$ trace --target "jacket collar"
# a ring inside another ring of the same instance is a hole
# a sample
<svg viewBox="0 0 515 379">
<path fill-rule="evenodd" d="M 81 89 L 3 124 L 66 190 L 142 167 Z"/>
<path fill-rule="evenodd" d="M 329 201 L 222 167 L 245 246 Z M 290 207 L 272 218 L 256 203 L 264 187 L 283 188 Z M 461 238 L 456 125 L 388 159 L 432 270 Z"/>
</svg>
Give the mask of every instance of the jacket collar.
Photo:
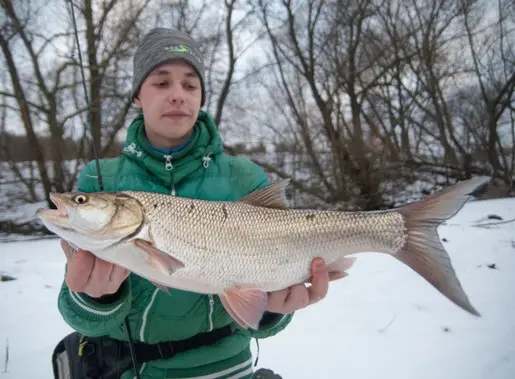
<svg viewBox="0 0 515 379">
<path fill-rule="evenodd" d="M 129 126 L 124 148 L 122 154 L 134 161 L 152 174 L 167 186 L 171 186 L 178 183 L 186 177 L 198 170 L 204 170 L 208 168 L 211 161 L 224 150 L 221 137 L 218 132 L 214 121 L 207 112 L 200 111 L 199 115 L 195 124 L 191 138 L 188 144 L 180 150 L 169 155 L 161 153 L 153 148 L 146 137 L 144 119 L 141 111 Z"/>
</svg>

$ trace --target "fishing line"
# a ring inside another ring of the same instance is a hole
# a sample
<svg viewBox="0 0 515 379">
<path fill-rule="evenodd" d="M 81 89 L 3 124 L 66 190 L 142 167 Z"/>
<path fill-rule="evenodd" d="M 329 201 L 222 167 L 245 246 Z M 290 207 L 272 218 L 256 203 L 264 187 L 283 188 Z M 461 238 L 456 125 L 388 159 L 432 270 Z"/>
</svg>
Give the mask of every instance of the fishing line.
<svg viewBox="0 0 515 379">
<path fill-rule="evenodd" d="M 92 112 L 90 106 L 84 71 L 84 67 L 82 57 L 80 45 L 73 4 L 72 0 L 64 0 L 70 3 L 71 14 L 73 23 L 78 52 L 79 62 L 85 99 L 88 111 L 87 121 L 87 125 L 90 132 L 91 139 L 95 161 L 96 163 L 97 175 L 100 191 L 104 190 L 103 182 L 99 162 L 96 146 L 93 134 L 92 123 Z M 133 340 L 130 325 L 127 315 L 125 319 L 125 324 L 128 336 L 128 340 L 131 357 L 136 378 L 141 379 L 140 373 L 139 373 L 137 361 L 134 349 Z"/>
<path fill-rule="evenodd" d="M 74 29 L 77 46 L 79 60 L 79 64 L 82 80 L 83 88 L 86 104 L 88 109 L 87 118 L 87 129 L 89 129 L 91 139 L 98 177 L 98 182 L 100 187 L 100 191 L 104 191 L 103 182 L 100 169 L 99 161 L 94 138 L 93 134 L 92 121 L 92 112 L 90 106 L 84 71 L 84 70 L 80 45 L 75 16 L 74 10 L 74 6 L 72 0 L 64 0 L 69 2 L 70 4 L 71 13 Z"/>
</svg>

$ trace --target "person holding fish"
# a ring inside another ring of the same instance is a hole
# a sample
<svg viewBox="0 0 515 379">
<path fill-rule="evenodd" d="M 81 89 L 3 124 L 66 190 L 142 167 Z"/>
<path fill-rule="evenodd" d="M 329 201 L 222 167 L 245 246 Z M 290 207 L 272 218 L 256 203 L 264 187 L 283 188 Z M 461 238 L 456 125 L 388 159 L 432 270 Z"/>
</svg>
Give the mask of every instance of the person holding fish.
<svg viewBox="0 0 515 379">
<path fill-rule="evenodd" d="M 59 361 L 59 353 L 68 348 L 72 378 L 98 377 L 130 379 L 135 378 L 251 378 L 253 374 L 251 340 L 271 337 L 287 328 L 295 312 L 317 302 L 327 295 L 329 275 L 323 259 L 315 259 L 312 264 L 311 285 L 300 284 L 281 290 L 269 292 L 266 310 L 255 322 L 256 328 L 241 328 L 236 321 L 237 314 L 229 314 L 219 296 L 164 287 L 96 256 L 89 251 L 75 249 L 64 239 L 61 246 L 67 258 L 66 273 L 58 300 L 58 308 L 66 322 L 76 331 L 76 342 L 66 339 L 54 356 L 54 363 Z M 119 157 L 100 160 L 100 168 L 105 191 L 143 191 L 167 194 L 194 199 L 236 201 L 269 184 L 265 172 L 250 160 L 224 154 L 222 139 L 211 116 L 201 109 L 205 103 L 205 69 L 199 46 L 190 36 L 173 29 L 155 28 L 143 37 L 133 59 L 132 102 L 140 111 L 128 128 L 125 145 Z M 100 191 L 95 162 L 91 162 L 79 173 L 78 190 L 85 193 Z M 173 270 L 177 262 L 142 244 L 142 249 L 148 252 L 148 262 L 158 269 Z M 242 302 L 253 300 L 242 296 Z M 131 366 L 135 361 L 138 365 L 136 370 Z M 134 345 L 125 343 L 134 339 Z"/>
</svg>

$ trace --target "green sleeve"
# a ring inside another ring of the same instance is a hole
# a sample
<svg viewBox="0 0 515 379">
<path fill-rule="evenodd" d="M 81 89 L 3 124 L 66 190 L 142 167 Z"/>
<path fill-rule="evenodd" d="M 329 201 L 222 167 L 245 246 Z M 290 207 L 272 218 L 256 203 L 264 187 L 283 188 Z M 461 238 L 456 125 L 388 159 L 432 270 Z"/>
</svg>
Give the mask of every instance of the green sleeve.
<svg viewBox="0 0 515 379">
<path fill-rule="evenodd" d="M 112 329 L 116 328 L 121 324 L 128 313 L 131 305 L 131 296 L 130 277 L 123 282 L 118 292 L 113 296 L 106 297 L 99 299 L 92 298 L 85 294 L 72 291 L 68 288 L 64 279 L 58 297 L 58 308 L 66 323 L 72 328 L 80 333 L 90 336 L 100 336 L 108 334 Z M 91 164 L 85 167 L 79 174 L 77 190 L 84 192 L 92 192 L 98 190 L 98 181 L 96 175 L 91 173 Z"/>
<path fill-rule="evenodd" d="M 279 314 L 266 312 L 260 322 L 258 330 L 247 329 L 246 331 L 252 338 L 256 338 L 261 339 L 273 336 L 285 329 L 291 321 L 293 317 L 293 313 L 291 314 Z"/>
<path fill-rule="evenodd" d="M 130 281 L 128 278 L 122 285 L 114 298 L 110 301 L 105 303 L 90 297 L 85 294 L 71 291 L 66 285 L 64 280 L 58 298 L 58 308 L 65 322 L 72 328 L 80 333 L 91 337 L 107 335 L 121 324 L 128 313 L 131 305 L 131 295 Z"/>
</svg>

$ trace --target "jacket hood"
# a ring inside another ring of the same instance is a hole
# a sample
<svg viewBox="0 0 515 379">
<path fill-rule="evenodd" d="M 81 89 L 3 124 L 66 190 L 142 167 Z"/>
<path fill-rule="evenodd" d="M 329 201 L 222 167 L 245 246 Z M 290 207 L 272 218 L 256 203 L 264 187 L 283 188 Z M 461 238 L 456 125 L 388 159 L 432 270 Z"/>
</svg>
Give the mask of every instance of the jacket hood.
<svg viewBox="0 0 515 379">
<path fill-rule="evenodd" d="M 146 137 L 144 118 L 142 112 L 132 121 L 128 129 L 127 137 L 125 143 L 122 154 L 128 158 L 135 161 L 142 166 L 166 185 L 169 186 L 177 184 L 183 179 L 198 170 L 206 170 L 209 166 L 211 161 L 223 152 L 223 142 L 214 122 L 207 112 L 201 110 L 193 129 L 193 133 L 187 145 L 180 150 L 170 154 L 165 154 L 154 149 Z"/>
</svg>

